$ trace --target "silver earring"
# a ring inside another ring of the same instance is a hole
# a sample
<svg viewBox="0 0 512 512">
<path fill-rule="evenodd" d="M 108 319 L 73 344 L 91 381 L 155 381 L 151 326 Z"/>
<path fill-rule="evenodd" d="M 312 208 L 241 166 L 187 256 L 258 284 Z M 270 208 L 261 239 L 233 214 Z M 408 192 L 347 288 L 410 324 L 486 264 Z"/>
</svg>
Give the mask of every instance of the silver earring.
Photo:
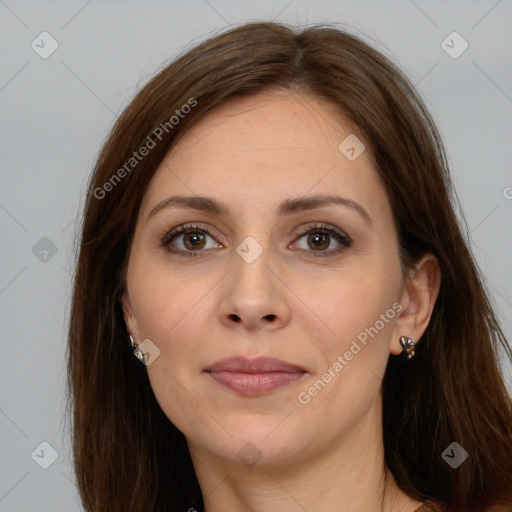
<svg viewBox="0 0 512 512">
<path fill-rule="evenodd" d="M 410 359 L 415 355 L 415 347 L 416 345 L 414 341 L 407 337 L 403 336 L 401 337 L 400 338 L 400 343 L 403 349 L 403 351 L 407 353 L 407 358 Z"/>
<path fill-rule="evenodd" d="M 130 343 L 133 348 L 135 348 L 134 353 L 134 354 L 141 362 L 145 363 L 145 355 L 135 342 L 134 339 L 130 333 L 129 335 Z"/>
</svg>

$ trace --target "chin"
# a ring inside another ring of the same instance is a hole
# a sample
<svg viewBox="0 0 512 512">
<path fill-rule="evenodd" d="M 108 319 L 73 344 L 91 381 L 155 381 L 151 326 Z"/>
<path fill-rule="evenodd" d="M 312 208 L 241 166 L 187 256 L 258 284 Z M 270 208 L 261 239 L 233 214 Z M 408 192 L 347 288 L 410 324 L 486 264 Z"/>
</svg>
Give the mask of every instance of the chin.
<svg viewBox="0 0 512 512">
<path fill-rule="evenodd" d="M 243 465 L 249 468 L 256 466 L 263 467 L 282 465 L 292 462 L 301 454 L 308 445 L 308 440 L 301 437 L 304 432 L 302 428 L 295 428 L 292 418 L 286 418 L 283 423 L 283 416 L 263 416 L 259 414 L 247 414 L 242 417 L 232 418 L 227 429 L 233 437 L 215 427 L 216 436 L 212 435 L 211 424 L 204 430 L 194 432 L 193 437 L 184 432 L 190 442 L 198 444 L 213 455 L 224 459 L 230 462 Z"/>
</svg>

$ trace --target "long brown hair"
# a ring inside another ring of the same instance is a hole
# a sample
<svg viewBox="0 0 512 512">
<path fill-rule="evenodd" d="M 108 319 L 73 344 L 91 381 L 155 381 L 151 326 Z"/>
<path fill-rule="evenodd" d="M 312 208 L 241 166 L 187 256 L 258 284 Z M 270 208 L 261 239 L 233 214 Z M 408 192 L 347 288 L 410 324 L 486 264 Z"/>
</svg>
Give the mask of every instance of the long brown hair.
<svg viewBox="0 0 512 512">
<path fill-rule="evenodd" d="M 169 64 L 140 91 L 118 119 L 101 150 L 87 189 L 70 316 L 68 355 L 68 407 L 72 425 L 73 456 L 79 491 L 86 511 L 166 511 L 203 510 L 203 503 L 184 435 L 168 420 L 156 401 L 144 366 L 132 355 L 120 302 L 130 245 L 141 200 L 153 174 L 173 144 L 205 114 L 234 95 L 253 94 L 265 89 L 296 90 L 337 104 L 360 129 L 376 169 L 386 187 L 398 232 L 402 269 L 411 269 L 422 254 L 432 252 L 438 259 L 442 275 L 441 289 L 430 321 L 413 360 L 390 356 L 383 384 L 383 425 L 386 462 L 401 489 L 412 497 L 446 504 L 454 512 L 488 511 L 494 503 L 512 503 L 512 406 L 497 359 L 505 353 L 512 362 L 512 352 L 498 323 L 468 243 L 467 230 L 458 223 L 454 209 L 458 204 L 449 174 L 445 153 L 435 124 L 409 81 L 391 61 L 355 36 L 332 25 L 316 25 L 297 32 L 284 24 L 270 23 L 247 23 L 204 41 Z M 454 470 L 442 459 L 442 452 L 455 441 L 469 454 L 467 460 Z"/>
</svg>

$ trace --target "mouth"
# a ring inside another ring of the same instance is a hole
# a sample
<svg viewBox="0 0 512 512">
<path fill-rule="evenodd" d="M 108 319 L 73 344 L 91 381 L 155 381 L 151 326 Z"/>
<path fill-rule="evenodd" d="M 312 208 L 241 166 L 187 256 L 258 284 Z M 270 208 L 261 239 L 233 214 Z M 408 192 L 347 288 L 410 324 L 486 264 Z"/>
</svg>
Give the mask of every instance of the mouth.
<svg viewBox="0 0 512 512">
<path fill-rule="evenodd" d="M 262 395 L 296 382 L 308 373 L 304 368 L 278 359 L 263 357 L 252 359 L 241 357 L 233 357 L 218 361 L 205 370 L 217 383 L 242 395 Z"/>
</svg>

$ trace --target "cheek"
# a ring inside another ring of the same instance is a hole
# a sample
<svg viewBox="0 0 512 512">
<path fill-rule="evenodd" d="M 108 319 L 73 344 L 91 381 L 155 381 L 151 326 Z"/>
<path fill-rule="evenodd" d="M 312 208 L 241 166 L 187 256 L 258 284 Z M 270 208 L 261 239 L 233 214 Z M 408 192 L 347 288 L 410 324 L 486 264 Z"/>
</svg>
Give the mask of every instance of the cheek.
<svg viewBox="0 0 512 512">
<path fill-rule="evenodd" d="M 301 389 L 303 401 L 311 400 L 307 408 L 319 415 L 334 429 L 361 418 L 377 398 L 389 355 L 391 337 L 401 306 L 396 300 L 399 296 L 400 282 L 400 268 L 397 260 L 395 264 L 376 263 L 346 270 L 337 280 L 331 280 L 324 287 L 324 293 L 309 294 L 313 310 L 321 312 L 322 335 L 310 336 L 308 352 L 318 354 L 320 363 L 316 368 L 317 372 L 312 383 L 312 387 Z"/>
<path fill-rule="evenodd" d="M 128 286 L 133 313 L 135 317 L 142 336 L 166 344 L 183 322 L 187 322 L 187 316 L 200 305 L 201 300 L 205 294 L 207 283 L 192 279 L 184 278 L 184 271 L 179 272 L 162 262 L 154 262 L 151 257 L 144 258 L 135 256 L 129 268 L 128 277 Z"/>
<path fill-rule="evenodd" d="M 376 289 L 359 280 L 358 286 L 348 287 L 336 295 L 336 299 L 331 301 L 325 320 L 330 329 L 325 328 L 323 336 L 310 340 L 309 352 L 318 354 L 320 363 L 317 368 L 317 373 L 308 385 L 297 390 L 299 402 L 306 412 L 324 419 L 323 429 L 330 432 L 341 431 L 348 431 L 373 409 L 372 406 L 378 398 L 388 358 L 391 338 L 398 313 L 395 308 L 399 308 L 398 303 L 394 302 L 395 295 L 380 288 Z"/>
<path fill-rule="evenodd" d="M 200 372 L 200 361 L 205 349 L 204 344 L 205 336 L 203 319 L 211 312 L 212 304 L 208 302 L 208 290 L 213 286 L 199 280 L 184 281 L 174 276 L 166 275 L 165 269 L 153 270 L 146 268 L 143 272 L 134 272 L 130 290 L 131 303 L 140 331 L 141 337 L 149 339 L 160 349 L 160 355 L 152 364 L 147 366 L 148 375 L 156 400 L 170 421 L 180 429 L 189 432 L 195 428 L 189 418 L 203 418 L 204 411 L 192 392 L 197 384 L 195 380 Z"/>
<path fill-rule="evenodd" d="M 372 332 L 372 337 L 384 338 L 388 336 L 393 325 L 395 316 L 393 306 L 397 296 L 392 287 L 386 287 L 385 283 L 375 280 L 370 283 L 363 281 L 359 281 L 353 290 L 346 290 L 341 293 L 338 300 L 338 314 L 335 318 L 335 330 L 343 334 L 343 338 L 358 339 L 364 343 L 366 333 Z"/>
<path fill-rule="evenodd" d="M 375 324 L 380 339 L 389 338 L 397 315 L 392 307 L 399 296 L 400 286 L 400 269 L 398 261 L 372 260 L 368 257 L 364 263 L 351 265 L 338 272 L 328 280 L 317 282 L 317 286 L 311 287 L 311 281 L 303 280 L 301 288 L 296 288 L 298 296 L 303 297 L 309 309 L 316 314 L 317 321 L 302 326 L 311 332 L 313 325 L 317 326 L 317 336 L 311 338 L 311 342 L 322 352 L 326 351 L 332 359 L 333 351 L 338 352 L 348 350 L 351 342 L 361 334 L 360 339 L 364 342 L 365 334 L 370 329 L 375 338 Z"/>
<path fill-rule="evenodd" d="M 180 390 L 180 385 L 190 390 L 194 385 L 193 377 L 201 372 L 201 363 L 209 358 L 208 350 L 211 346 L 208 340 L 207 322 L 214 308 L 212 290 L 219 278 L 214 276 L 199 278 L 183 278 L 183 270 L 179 276 L 164 266 L 148 265 L 141 267 L 134 266 L 129 289 L 133 312 L 142 338 L 150 339 L 160 350 L 160 358 L 147 368 L 157 399 L 169 395 L 174 397 L 172 402 L 183 394 Z"/>
</svg>

